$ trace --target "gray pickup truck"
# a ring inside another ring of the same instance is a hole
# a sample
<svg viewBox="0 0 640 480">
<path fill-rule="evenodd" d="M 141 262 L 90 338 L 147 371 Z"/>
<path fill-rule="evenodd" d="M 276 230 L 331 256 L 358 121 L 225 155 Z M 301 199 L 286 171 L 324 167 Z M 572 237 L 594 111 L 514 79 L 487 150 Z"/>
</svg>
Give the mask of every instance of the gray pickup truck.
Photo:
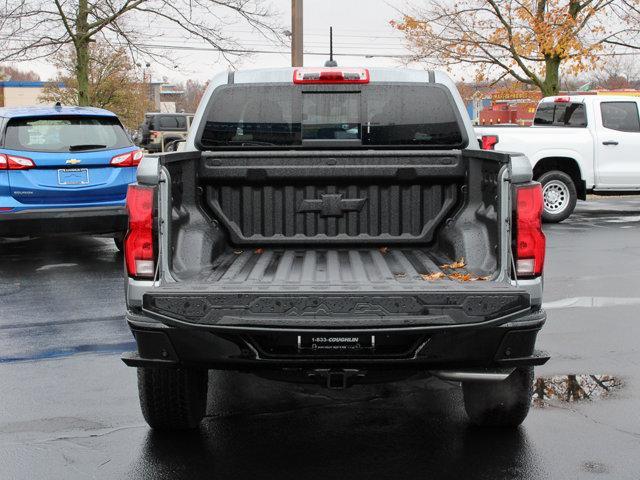
<svg viewBox="0 0 640 480">
<path fill-rule="evenodd" d="M 138 351 L 123 356 L 124 363 L 137 368 L 142 411 L 149 425 L 158 429 L 195 429 L 205 414 L 209 369 L 248 372 L 274 380 L 316 383 L 329 388 L 344 388 L 359 383 L 389 382 L 423 374 L 462 383 L 466 413 L 475 425 L 518 426 L 529 412 L 534 368 L 549 358 L 534 349 L 535 339 L 547 316 L 541 308 L 545 240 L 541 228 L 542 196 L 525 156 L 481 150 L 455 85 L 445 73 L 394 69 L 333 68 L 246 70 L 214 77 L 196 113 L 184 152 L 145 156 L 128 193 L 129 230 L 125 239 L 127 321 L 137 341 Z"/>
</svg>

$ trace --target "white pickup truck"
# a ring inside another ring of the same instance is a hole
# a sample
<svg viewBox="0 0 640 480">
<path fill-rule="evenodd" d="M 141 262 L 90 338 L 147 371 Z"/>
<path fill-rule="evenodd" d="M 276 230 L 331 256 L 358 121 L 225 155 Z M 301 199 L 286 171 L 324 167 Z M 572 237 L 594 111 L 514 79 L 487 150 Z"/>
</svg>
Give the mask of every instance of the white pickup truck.
<svg viewBox="0 0 640 480">
<path fill-rule="evenodd" d="M 587 193 L 610 194 L 629 194 L 640 193 L 640 97 L 611 95 L 572 95 L 543 98 L 538 105 L 533 126 L 527 127 L 496 126 L 492 127 L 476 127 L 475 131 L 482 144 L 482 148 L 524 153 L 530 160 L 533 168 L 534 178 L 542 184 L 544 196 L 544 221 L 559 222 L 565 219 L 572 213 L 578 199 L 585 200 Z"/>
</svg>

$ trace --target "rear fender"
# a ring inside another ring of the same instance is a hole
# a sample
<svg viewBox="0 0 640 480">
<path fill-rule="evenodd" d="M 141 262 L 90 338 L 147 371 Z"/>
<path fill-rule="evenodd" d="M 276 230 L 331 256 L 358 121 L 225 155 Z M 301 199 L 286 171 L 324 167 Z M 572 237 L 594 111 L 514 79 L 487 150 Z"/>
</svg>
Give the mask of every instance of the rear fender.
<svg viewBox="0 0 640 480">
<path fill-rule="evenodd" d="M 560 160 L 565 159 L 569 161 L 573 160 L 577 165 L 580 175 L 581 180 L 585 182 L 587 190 L 593 188 L 595 179 L 594 174 L 593 165 L 577 151 L 570 149 L 545 149 L 537 152 L 530 159 L 532 168 L 535 170 L 537 165 L 544 160 L 554 158 Z"/>
</svg>

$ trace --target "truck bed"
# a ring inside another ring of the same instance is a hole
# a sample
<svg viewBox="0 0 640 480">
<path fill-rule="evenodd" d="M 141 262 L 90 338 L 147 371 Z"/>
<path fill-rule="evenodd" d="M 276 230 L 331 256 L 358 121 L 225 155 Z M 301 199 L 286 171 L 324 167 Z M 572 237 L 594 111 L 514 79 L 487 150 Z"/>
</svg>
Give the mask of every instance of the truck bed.
<svg viewBox="0 0 640 480">
<path fill-rule="evenodd" d="M 219 257 L 208 278 L 203 279 L 215 288 L 246 291 L 255 289 L 280 291 L 299 290 L 341 291 L 345 289 L 352 290 L 382 290 L 401 291 L 425 288 L 425 284 L 441 282 L 454 282 L 447 276 L 431 280 L 427 276 L 440 272 L 447 274 L 457 273 L 461 274 L 472 273 L 463 268 L 443 270 L 442 265 L 451 262 L 436 258 L 425 248 L 384 248 L 345 249 L 263 249 L 235 250 Z"/>
<path fill-rule="evenodd" d="M 497 181 L 509 157 L 492 152 L 466 151 L 314 151 L 276 152 L 207 152 L 201 156 L 190 153 L 167 157 L 166 166 L 171 178 L 170 245 L 172 278 L 180 282 L 197 283 L 208 282 L 212 289 L 224 288 L 238 291 L 250 289 L 313 289 L 334 291 L 372 288 L 390 290 L 424 288 L 429 279 L 423 277 L 441 272 L 440 266 L 463 258 L 471 271 L 460 269 L 452 273 L 491 276 L 499 270 L 501 193 Z M 444 277 L 439 282 L 455 282 Z"/>
</svg>

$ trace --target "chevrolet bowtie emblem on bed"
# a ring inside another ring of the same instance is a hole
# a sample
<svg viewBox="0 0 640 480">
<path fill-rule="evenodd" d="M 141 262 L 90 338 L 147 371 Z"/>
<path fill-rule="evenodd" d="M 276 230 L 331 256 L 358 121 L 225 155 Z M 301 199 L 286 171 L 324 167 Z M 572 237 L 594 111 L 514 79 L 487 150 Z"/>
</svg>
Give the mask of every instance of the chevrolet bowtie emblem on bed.
<svg viewBox="0 0 640 480">
<path fill-rule="evenodd" d="M 306 199 L 301 202 L 297 210 L 298 213 L 319 212 L 321 217 L 338 217 L 342 216 L 347 212 L 357 212 L 361 211 L 367 199 L 343 199 L 341 194 L 323 194 L 320 199 Z"/>
<path fill-rule="evenodd" d="M 79 159 L 69 159 L 65 162 L 66 164 L 75 165 L 81 163 L 81 160 Z"/>
</svg>

